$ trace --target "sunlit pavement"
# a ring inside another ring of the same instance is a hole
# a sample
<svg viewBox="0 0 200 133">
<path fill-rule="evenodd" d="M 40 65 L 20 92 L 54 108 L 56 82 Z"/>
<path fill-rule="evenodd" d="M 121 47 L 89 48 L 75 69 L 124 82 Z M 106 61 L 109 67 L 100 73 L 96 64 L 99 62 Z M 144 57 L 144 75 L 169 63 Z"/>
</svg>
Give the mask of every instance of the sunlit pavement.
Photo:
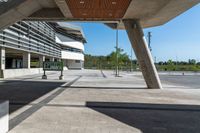
<svg viewBox="0 0 200 133">
<path fill-rule="evenodd" d="M 200 133 L 200 89 L 198 80 L 192 80 L 192 76 L 174 76 L 171 79 L 169 75 L 161 75 L 164 89 L 147 89 L 140 73 L 132 72 L 120 72 L 120 77 L 114 77 L 114 71 L 82 70 L 64 71 L 65 80 L 58 80 L 59 72 L 48 73 L 48 80 L 42 80 L 40 75 L 34 75 L 11 79 L 1 80 L 0 85 L 0 99 L 10 99 L 10 133 L 95 133 L 162 133 L 190 133 Z M 190 80 L 194 82 L 190 85 Z M 195 79 L 199 79 L 198 75 Z"/>
</svg>

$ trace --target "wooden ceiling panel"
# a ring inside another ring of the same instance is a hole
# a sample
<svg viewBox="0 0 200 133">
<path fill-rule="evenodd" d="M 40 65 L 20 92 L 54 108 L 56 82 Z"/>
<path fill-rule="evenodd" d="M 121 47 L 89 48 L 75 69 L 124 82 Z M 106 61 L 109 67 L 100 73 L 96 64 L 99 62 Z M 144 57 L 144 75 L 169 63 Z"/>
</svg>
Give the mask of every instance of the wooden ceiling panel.
<svg viewBox="0 0 200 133">
<path fill-rule="evenodd" d="M 110 18 L 122 18 L 124 15 L 131 1 L 132 0 L 66 0 L 66 1 L 71 12 L 74 18 L 84 18 L 82 19 L 92 18 L 90 19 L 97 18 L 103 19 Z"/>
</svg>

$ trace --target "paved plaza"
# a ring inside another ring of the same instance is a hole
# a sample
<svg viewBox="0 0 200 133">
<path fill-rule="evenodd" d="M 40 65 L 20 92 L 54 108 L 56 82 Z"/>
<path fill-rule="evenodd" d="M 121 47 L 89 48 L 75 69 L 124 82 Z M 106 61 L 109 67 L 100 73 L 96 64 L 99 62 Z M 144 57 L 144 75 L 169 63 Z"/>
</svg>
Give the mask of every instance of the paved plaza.
<svg viewBox="0 0 200 133">
<path fill-rule="evenodd" d="M 65 80 L 58 80 L 60 72 L 51 72 L 47 74 L 48 80 L 41 80 L 41 74 L 21 77 L 10 79 L 0 80 L 0 100 L 10 100 L 10 133 L 191 133 L 200 133 L 200 88 L 200 76 L 196 75 L 160 75 L 163 85 L 163 89 L 147 89 L 144 81 L 140 73 L 136 72 L 120 72 L 120 77 L 114 77 L 114 71 L 84 70 L 72 70 L 64 72 Z"/>
</svg>

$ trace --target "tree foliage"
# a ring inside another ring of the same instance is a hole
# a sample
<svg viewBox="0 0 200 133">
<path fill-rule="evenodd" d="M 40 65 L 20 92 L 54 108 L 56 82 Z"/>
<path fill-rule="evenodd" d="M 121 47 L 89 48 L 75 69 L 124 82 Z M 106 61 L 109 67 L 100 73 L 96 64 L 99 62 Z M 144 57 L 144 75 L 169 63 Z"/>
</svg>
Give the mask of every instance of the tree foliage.
<svg viewBox="0 0 200 133">
<path fill-rule="evenodd" d="M 116 58 L 118 55 L 118 65 L 120 69 L 130 69 L 131 65 L 131 59 L 129 57 L 127 53 L 125 53 L 123 49 L 119 48 L 117 50 L 110 53 L 109 55 L 105 56 L 94 56 L 86 54 L 85 57 L 85 68 L 102 69 L 114 69 L 116 64 Z M 134 64 L 131 66 L 135 67 L 136 65 L 136 60 L 132 60 L 132 64 Z"/>
<path fill-rule="evenodd" d="M 132 66 L 132 70 L 138 70 L 139 66 L 137 64 L 137 60 L 131 60 L 127 54 L 128 53 L 125 53 L 123 49 L 119 48 L 118 47 L 117 52 L 115 51 L 111 52 L 109 55 L 105 56 L 94 56 L 87 54 L 85 56 L 85 68 L 94 69 L 115 69 L 116 61 L 116 54 L 118 54 L 118 63 L 119 69 L 124 70 L 130 70 Z M 167 61 L 161 61 L 157 63 L 156 64 L 156 68 L 160 71 L 199 71 L 200 69 L 200 62 L 198 62 L 194 59 L 190 59 L 187 61 L 174 61 L 171 59 Z M 131 64 L 132 61 L 132 65 Z"/>
</svg>

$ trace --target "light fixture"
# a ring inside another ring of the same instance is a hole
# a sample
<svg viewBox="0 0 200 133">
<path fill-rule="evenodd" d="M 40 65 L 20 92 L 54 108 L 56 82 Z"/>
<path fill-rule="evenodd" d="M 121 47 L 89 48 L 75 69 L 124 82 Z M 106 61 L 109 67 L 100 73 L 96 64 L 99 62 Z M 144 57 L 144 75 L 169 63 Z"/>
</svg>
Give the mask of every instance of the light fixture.
<svg viewBox="0 0 200 133">
<path fill-rule="evenodd" d="M 83 16 L 86 16 L 88 14 L 86 13 L 82 13 Z"/>
<path fill-rule="evenodd" d="M 84 1 L 80 1 L 80 4 L 84 4 Z"/>
<path fill-rule="evenodd" d="M 115 5 L 118 3 L 115 1 L 113 1 L 112 4 Z"/>
</svg>

